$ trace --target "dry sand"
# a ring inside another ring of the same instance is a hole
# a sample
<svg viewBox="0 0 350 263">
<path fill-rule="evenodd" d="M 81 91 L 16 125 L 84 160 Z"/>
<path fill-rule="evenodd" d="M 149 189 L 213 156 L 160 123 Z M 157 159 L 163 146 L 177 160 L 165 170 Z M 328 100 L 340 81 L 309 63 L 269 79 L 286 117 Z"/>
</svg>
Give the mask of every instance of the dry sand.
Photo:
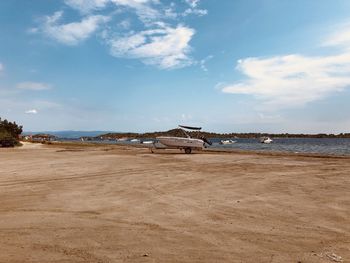
<svg viewBox="0 0 350 263">
<path fill-rule="evenodd" d="M 350 158 L 323 158 L 281 155 L 269 155 L 249 153 L 211 153 L 184 155 L 171 150 L 153 155 L 145 149 L 110 146 L 61 146 L 35 144 L 13 149 L 0 149 L 0 262 L 213 262 L 341 262 L 350 262 Z"/>
</svg>

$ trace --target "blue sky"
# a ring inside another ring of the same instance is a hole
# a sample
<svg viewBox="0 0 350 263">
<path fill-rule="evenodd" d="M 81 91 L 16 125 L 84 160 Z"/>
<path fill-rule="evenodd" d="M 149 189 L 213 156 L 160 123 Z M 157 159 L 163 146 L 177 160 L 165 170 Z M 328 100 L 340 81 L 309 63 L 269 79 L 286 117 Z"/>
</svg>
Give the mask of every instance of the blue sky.
<svg viewBox="0 0 350 263">
<path fill-rule="evenodd" d="M 25 130 L 106 130 L 139 132 L 170 129 L 182 124 L 201 126 L 207 131 L 226 132 L 250 132 L 329 133 L 350 132 L 350 0 L 304 0 L 240 0 L 180 0 L 176 1 L 154 0 L 2 0 L 0 4 L 0 116 L 23 124 Z"/>
</svg>

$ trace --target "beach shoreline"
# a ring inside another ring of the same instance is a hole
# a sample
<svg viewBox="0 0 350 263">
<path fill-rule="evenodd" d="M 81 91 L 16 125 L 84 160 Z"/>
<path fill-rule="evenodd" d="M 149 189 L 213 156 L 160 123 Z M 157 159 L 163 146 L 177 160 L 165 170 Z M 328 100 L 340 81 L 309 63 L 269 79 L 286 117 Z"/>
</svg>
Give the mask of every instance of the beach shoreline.
<svg viewBox="0 0 350 263">
<path fill-rule="evenodd" d="M 0 149 L 0 208 L 2 215 L 0 223 L 0 262 L 317 262 L 331 262 L 332 254 L 342 257 L 343 263 L 350 259 L 349 241 L 350 237 L 350 157 L 268 152 L 233 151 L 225 152 L 203 151 L 188 155 L 176 150 L 160 151 L 152 155 L 147 149 L 131 146 L 72 143 L 34 144 L 26 143 L 21 147 L 10 149 Z"/>
<path fill-rule="evenodd" d="M 325 158 L 333 158 L 350 159 L 350 155 L 344 154 L 336 154 L 305 152 L 280 151 L 276 151 L 270 150 L 269 151 L 263 150 L 248 150 L 236 148 L 214 148 L 205 148 L 202 150 L 195 150 L 192 152 L 203 154 L 209 153 L 228 154 L 241 154 L 271 156 L 297 156 L 302 157 Z M 135 148 L 148 149 L 152 148 L 152 145 L 134 144 L 114 144 L 91 142 L 82 142 L 66 141 L 62 142 L 58 141 L 54 141 L 50 142 L 45 142 L 42 144 L 60 147 L 64 146 L 65 147 L 114 147 L 118 149 Z M 167 149 L 167 150 L 175 153 L 181 151 L 174 149 Z M 160 150 L 155 150 L 156 153 L 162 153 L 163 149 L 158 149 Z M 41 142 L 34 142 L 38 144 L 41 144 Z"/>
</svg>

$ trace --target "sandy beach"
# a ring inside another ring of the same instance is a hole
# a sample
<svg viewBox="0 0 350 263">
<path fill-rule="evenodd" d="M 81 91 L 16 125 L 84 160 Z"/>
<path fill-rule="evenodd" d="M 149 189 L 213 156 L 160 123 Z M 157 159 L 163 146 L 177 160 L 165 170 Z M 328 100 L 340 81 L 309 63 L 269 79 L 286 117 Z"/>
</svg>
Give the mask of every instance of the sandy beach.
<svg viewBox="0 0 350 263">
<path fill-rule="evenodd" d="M 188 155 L 173 151 L 162 151 L 153 155 L 147 149 L 116 146 L 82 146 L 27 144 L 22 147 L 11 149 L 0 149 L 0 262 L 296 262 L 350 262 L 350 158 L 324 157 L 314 157 L 280 154 L 230 153 L 196 153 Z"/>
</svg>

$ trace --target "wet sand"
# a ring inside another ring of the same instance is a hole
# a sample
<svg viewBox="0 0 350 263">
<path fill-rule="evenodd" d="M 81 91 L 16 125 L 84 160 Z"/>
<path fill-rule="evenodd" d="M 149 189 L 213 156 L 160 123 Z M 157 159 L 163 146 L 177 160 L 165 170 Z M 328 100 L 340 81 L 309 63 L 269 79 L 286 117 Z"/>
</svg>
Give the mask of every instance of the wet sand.
<svg viewBox="0 0 350 263">
<path fill-rule="evenodd" d="M 342 262 L 350 262 L 350 158 L 310 157 L 281 154 L 229 153 L 180 154 L 176 151 L 162 151 L 152 155 L 147 149 L 112 146 L 80 146 L 27 144 L 23 147 L 14 149 L 0 149 L 0 262 L 296 262 Z"/>
</svg>

